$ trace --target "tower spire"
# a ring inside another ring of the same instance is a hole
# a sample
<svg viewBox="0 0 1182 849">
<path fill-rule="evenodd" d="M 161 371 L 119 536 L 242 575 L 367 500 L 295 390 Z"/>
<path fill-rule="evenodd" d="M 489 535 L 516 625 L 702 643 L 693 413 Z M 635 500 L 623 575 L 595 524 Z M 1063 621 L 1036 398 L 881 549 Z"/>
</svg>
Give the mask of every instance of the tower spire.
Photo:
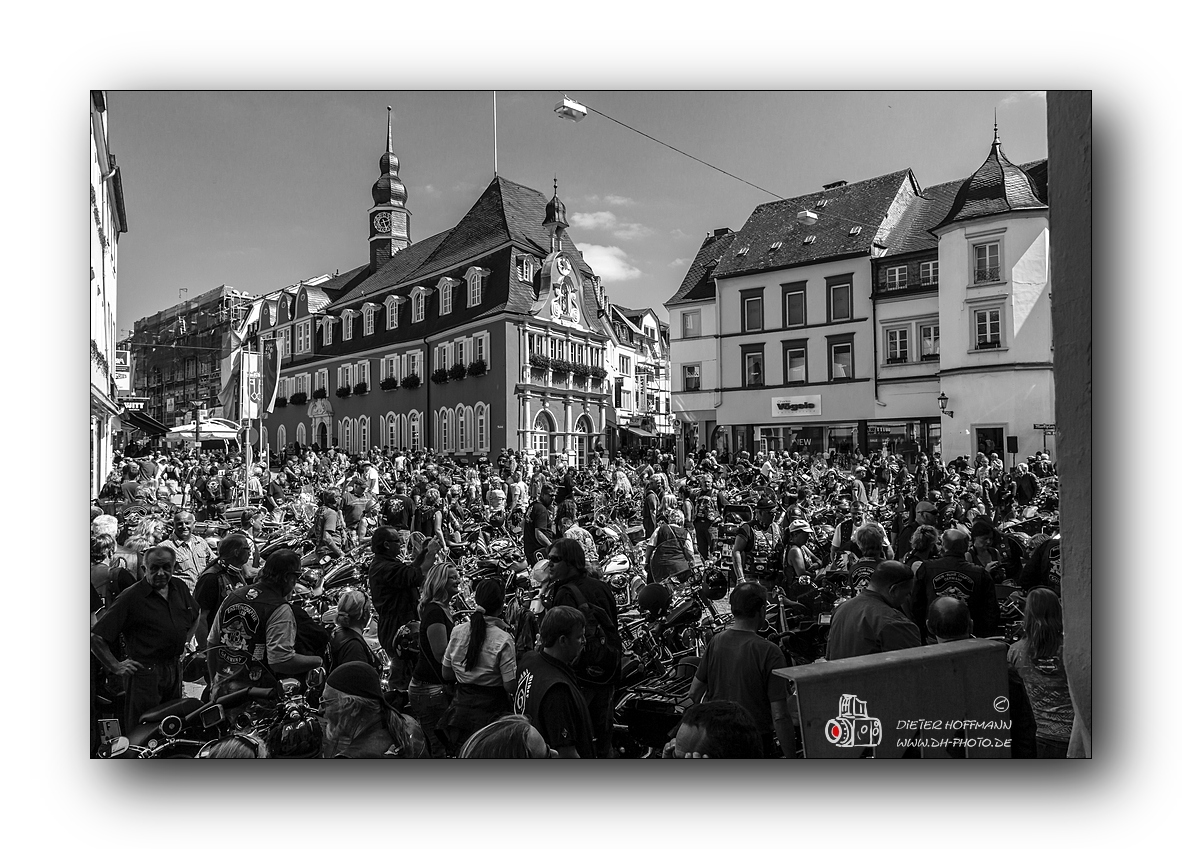
<svg viewBox="0 0 1182 849">
<path fill-rule="evenodd" d="M 997 110 L 995 106 L 994 113 L 995 111 L 994 130 L 994 136 L 993 143 L 998 145 L 999 141 L 998 127 L 997 114 Z"/>
<path fill-rule="evenodd" d="M 546 207 L 546 214 L 543 225 L 551 235 L 551 252 L 557 252 L 561 247 L 562 234 L 568 228 L 565 205 L 557 196 L 557 177 L 555 173 L 554 180 L 554 195 Z"/>
<path fill-rule="evenodd" d="M 410 244 L 410 211 L 406 208 L 407 190 L 399 175 L 400 161 L 393 151 L 392 138 L 392 107 L 387 105 L 387 135 L 385 151 L 379 159 L 380 175 L 371 190 L 374 206 L 369 210 L 371 269 L 375 270 L 389 260 L 392 255 Z"/>
<path fill-rule="evenodd" d="M 392 146 L 392 108 L 389 104 L 387 107 L 388 113 L 387 138 L 386 153 L 391 154 L 393 153 Z"/>
</svg>

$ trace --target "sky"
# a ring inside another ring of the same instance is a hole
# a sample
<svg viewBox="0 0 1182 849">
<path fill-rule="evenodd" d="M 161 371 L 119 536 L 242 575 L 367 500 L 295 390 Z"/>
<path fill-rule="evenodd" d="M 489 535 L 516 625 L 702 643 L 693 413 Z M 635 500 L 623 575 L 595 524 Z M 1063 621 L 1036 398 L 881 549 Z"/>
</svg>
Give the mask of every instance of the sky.
<svg viewBox="0 0 1182 849">
<path fill-rule="evenodd" d="M 910 166 L 922 187 L 970 175 L 989 153 L 995 110 L 1004 150 L 1014 163 L 1046 157 L 1045 93 L 1025 91 L 901 92 L 613 91 L 498 91 L 496 98 L 496 164 L 500 176 L 550 194 L 555 177 L 568 213 L 571 236 L 616 302 L 631 307 L 651 306 L 667 319 L 663 303 L 675 292 L 706 233 L 723 226 L 738 230 L 759 203 L 810 193 L 835 180 L 858 181 Z M 491 91 L 110 91 L 109 142 L 121 168 L 129 231 L 120 238 L 118 329 L 131 330 L 135 320 L 225 284 L 258 295 L 313 277 L 367 262 L 367 212 L 386 138 L 387 104 L 393 108 L 393 144 L 408 193 L 412 239 L 420 240 L 454 225 L 494 177 L 493 97 Z M 578 123 L 561 120 L 552 110 L 564 94 L 596 110 Z M 732 174 L 727 176 L 616 123 L 621 122 Z"/>
</svg>

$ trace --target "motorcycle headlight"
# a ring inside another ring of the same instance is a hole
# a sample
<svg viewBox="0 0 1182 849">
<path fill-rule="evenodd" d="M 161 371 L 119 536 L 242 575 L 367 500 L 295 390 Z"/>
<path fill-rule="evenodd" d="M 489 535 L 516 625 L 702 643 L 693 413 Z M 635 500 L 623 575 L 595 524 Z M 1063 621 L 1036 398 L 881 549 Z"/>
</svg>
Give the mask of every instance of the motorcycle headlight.
<svg viewBox="0 0 1182 849">
<path fill-rule="evenodd" d="M 614 590 L 623 591 L 627 589 L 629 584 L 628 576 L 624 574 L 615 574 L 609 577 L 609 584 Z"/>
</svg>

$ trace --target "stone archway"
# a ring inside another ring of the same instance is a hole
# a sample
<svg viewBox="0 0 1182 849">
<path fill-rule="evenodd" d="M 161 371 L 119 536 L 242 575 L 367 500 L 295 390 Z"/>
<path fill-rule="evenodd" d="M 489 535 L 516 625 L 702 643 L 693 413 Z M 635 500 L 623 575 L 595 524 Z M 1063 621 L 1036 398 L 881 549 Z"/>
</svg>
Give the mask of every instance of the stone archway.
<svg viewBox="0 0 1182 849">
<path fill-rule="evenodd" d="M 314 399 L 309 406 L 308 413 L 311 423 L 311 432 L 313 436 L 313 441 L 323 450 L 327 450 L 331 445 L 331 435 L 333 431 L 333 407 L 327 398 Z"/>
</svg>

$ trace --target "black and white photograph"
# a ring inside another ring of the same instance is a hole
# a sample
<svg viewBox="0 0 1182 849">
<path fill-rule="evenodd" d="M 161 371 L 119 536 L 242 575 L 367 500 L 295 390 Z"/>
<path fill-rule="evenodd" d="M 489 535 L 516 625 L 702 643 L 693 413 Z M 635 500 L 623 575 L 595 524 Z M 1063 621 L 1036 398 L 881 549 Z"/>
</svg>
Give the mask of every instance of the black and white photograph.
<svg viewBox="0 0 1182 849">
<path fill-rule="evenodd" d="M 1060 523 L 1064 498 L 1087 504 L 1089 416 L 1075 394 L 1088 377 L 1087 277 L 1055 258 L 1088 251 L 1091 95 L 1086 91 L 91 91 L 91 758 L 1063 759 L 1091 757 L 1090 558 Z M 874 137 L 840 131 L 873 119 Z"/>
</svg>

